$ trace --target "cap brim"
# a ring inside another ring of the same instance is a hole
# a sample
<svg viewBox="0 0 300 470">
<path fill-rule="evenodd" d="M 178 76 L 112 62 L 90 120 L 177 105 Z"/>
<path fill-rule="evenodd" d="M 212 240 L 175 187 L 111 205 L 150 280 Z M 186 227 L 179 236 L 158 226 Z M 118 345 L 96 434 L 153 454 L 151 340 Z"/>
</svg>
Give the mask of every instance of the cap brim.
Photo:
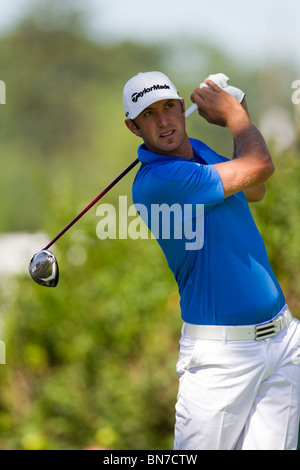
<svg viewBox="0 0 300 470">
<path fill-rule="evenodd" d="M 144 110 L 151 106 L 151 104 L 161 101 L 168 100 L 173 100 L 177 99 L 178 100 L 182 100 L 183 98 L 178 95 L 175 98 L 174 94 L 168 94 L 170 95 L 165 94 L 164 96 L 154 99 L 150 99 L 145 101 L 141 109 L 139 109 L 137 113 L 133 113 L 133 115 L 127 117 L 130 119 L 134 119 L 140 115 Z"/>
</svg>

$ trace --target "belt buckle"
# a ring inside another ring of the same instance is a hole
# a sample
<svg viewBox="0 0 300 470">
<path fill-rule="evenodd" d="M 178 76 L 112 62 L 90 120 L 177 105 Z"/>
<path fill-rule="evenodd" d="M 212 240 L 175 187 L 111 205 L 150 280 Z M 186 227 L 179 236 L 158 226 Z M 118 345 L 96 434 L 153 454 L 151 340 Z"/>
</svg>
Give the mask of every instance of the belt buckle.
<svg viewBox="0 0 300 470">
<path fill-rule="evenodd" d="M 255 329 L 255 340 L 258 341 L 265 339 L 270 338 L 274 336 L 281 331 L 283 326 L 283 323 L 282 316 L 274 321 L 256 326 Z"/>
</svg>

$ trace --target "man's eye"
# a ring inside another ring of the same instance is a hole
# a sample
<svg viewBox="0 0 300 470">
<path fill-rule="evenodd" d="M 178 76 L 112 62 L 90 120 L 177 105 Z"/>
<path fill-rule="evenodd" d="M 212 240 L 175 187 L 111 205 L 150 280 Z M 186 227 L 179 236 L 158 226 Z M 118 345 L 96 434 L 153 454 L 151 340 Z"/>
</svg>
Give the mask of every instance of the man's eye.
<svg viewBox="0 0 300 470">
<path fill-rule="evenodd" d="M 148 111 L 144 113 L 143 117 L 148 117 L 152 115 L 152 111 Z"/>
<path fill-rule="evenodd" d="M 169 109 L 174 107 L 174 103 L 170 102 L 172 103 L 168 103 L 166 106 L 166 109 Z"/>
</svg>

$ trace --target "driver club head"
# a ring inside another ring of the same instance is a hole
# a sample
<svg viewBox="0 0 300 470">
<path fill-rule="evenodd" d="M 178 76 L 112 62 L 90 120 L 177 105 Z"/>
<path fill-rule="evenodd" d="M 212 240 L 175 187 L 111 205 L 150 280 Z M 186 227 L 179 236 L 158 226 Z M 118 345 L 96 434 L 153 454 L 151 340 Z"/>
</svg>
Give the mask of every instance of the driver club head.
<svg viewBox="0 0 300 470">
<path fill-rule="evenodd" d="M 29 272 L 33 280 L 38 284 L 42 286 L 55 287 L 58 283 L 59 275 L 59 271 L 57 261 L 53 253 L 47 249 L 43 249 L 32 257 L 29 266 Z"/>
</svg>

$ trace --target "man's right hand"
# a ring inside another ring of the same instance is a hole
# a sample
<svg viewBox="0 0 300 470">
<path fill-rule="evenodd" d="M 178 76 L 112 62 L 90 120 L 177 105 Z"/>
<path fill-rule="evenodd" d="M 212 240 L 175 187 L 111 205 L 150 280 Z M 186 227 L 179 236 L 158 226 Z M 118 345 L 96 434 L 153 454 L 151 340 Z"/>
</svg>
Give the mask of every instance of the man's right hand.
<svg viewBox="0 0 300 470">
<path fill-rule="evenodd" d="M 204 82 L 209 86 L 207 87 L 197 88 L 191 96 L 191 100 L 197 104 L 199 114 L 210 123 L 229 128 L 238 120 L 239 122 L 242 120 L 249 122 L 249 117 L 243 106 L 232 96 L 221 88 L 211 80 L 208 79 Z"/>
</svg>

